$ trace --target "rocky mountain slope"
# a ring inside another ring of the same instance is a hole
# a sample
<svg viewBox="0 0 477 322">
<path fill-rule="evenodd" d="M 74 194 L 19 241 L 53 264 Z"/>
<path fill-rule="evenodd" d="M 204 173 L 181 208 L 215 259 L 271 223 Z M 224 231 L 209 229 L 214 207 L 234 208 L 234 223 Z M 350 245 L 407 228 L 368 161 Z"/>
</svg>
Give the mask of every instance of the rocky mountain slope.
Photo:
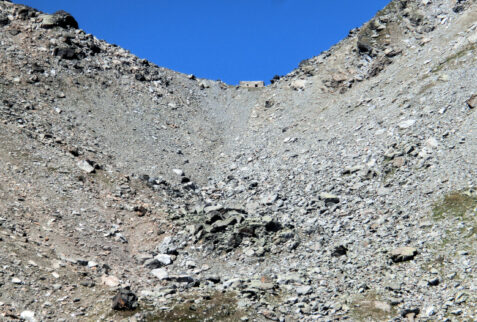
<svg viewBox="0 0 477 322">
<path fill-rule="evenodd" d="M 185 75 L 162 68 L 82 31 L 73 17 L 64 11 L 51 15 L 3 0 L 0 4 L 0 316 L 2 320 L 51 321 L 267 321 L 386 321 L 474 321 L 477 317 L 477 87 L 477 4 L 471 0 L 394 0 L 374 18 L 328 51 L 302 62 L 296 70 L 263 88 L 249 89 Z"/>
</svg>

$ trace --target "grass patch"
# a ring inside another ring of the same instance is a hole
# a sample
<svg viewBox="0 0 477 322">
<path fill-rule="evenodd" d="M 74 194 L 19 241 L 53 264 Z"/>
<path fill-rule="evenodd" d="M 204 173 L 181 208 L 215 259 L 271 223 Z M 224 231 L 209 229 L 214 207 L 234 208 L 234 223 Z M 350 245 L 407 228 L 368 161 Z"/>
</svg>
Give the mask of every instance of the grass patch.
<svg viewBox="0 0 477 322">
<path fill-rule="evenodd" d="M 444 61 L 440 63 L 430 71 L 433 73 L 436 73 L 440 71 L 449 65 L 465 55 L 469 52 L 477 49 L 475 44 L 472 44 L 467 46 L 458 52 L 451 55 L 447 57 Z"/>
<path fill-rule="evenodd" d="M 169 305 L 170 309 L 166 310 L 161 310 L 153 303 L 141 303 L 138 309 L 134 311 L 121 313 L 122 312 L 113 312 L 107 317 L 112 318 L 115 317 L 121 319 L 127 318 L 138 313 L 142 315 L 141 321 L 151 322 L 160 321 L 183 322 L 216 321 L 240 321 L 240 318 L 247 315 L 247 313 L 237 308 L 237 298 L 235 293 L 231 292 L 222 293 L 216 292 L 207 297 L 200 297 L 197 304 L 194 296 L 190 295 L 177 300 L 175 304 Z"/>
<path fill-rule="evenodd" d="M 475 221 L 475 216 L 468 216 L 468 213 L 476 207 L 477 207 L 477 194 L 472 188 L 467 191 L 463 191 L 453 192 L 447 195 L 441 200 L 434 204 L 432 211 L 434 220 L 441 220 L 447 217 L 458 217 L 463 220 L 467 219 Z"/>
<path fill-rule="evenodd" d="M 423 94 L 432 88 L 436 85 L 436 84 L 437 83 L 432 81 L 422 86 L 417 94 L 417 95 L 421 95 Z M 425 75 L 428 77 L 429 75 L 430 74 Z M 425 79 L 424 77 L 423 79 Z"/>
<path fill-rule="evenodd" d="M 432 218 L 436 221 L 445 221 L 447 228 L 445 232 L 441 237 L 441 241 L 435 245 L 435 250 L 439 252 L 450 247 L 455 250 L 455 254 L 458 251 L 467 251 L 470 255 L 475 254 L 477 242 L 477 191 L 474 189 L 465 190 L 452 192 L 446 195 L 440 200 L 433 205 L 432 212 Z"/>
<path fill-rule="evenodd" d="M 352 320 L 357 321 L 385 321 L 390 319 L 396 315 L 396 310 L 385 301 L 382 300 L 379 295 L 374 292 L 368 292 L 367 294 L 358 296 L 352 301 L 350 313 Z"/>
<path fill-rule="evenodd" d="M 90 177 L 93 183 L 98 184 L 102 190 L 113 191 L 115 188 L 115 184 L 114 179 L 111 174 L 107 173 L 106 171 L 100 170 L 96 170 L 95 172 L 90 175 Z"/>
</svg>

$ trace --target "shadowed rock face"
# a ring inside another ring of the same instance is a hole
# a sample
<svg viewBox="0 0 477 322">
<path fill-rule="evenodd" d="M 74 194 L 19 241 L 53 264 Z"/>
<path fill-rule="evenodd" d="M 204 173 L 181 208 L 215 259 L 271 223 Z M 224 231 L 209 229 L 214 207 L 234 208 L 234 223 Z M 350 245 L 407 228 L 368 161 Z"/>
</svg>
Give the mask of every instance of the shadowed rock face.
<svg viewBox="0 0 477 322">
<path fill-rule="evenodd" d="M 334 319 L 366 320 L 411 319 L 475 319 L 475 262 L 477 187 L 476 69 L 477 9 L 474 1 L 399 1 L 393 1 L 367 24 L 351 31 L 348 37 L 320 55 L 301 62 L 299 67 L 265 87 L 247 88 L 185 75 L 158 66 L 82 31 L 72 16 L 62 11 L 49 16 L 28 7 L 0 0 L 0 263 L 0 314 L 4 319 L 69 320 L 115 320 L 133 317 L 137 320 L 289 320 L 312 321 Z"/>
</svg>

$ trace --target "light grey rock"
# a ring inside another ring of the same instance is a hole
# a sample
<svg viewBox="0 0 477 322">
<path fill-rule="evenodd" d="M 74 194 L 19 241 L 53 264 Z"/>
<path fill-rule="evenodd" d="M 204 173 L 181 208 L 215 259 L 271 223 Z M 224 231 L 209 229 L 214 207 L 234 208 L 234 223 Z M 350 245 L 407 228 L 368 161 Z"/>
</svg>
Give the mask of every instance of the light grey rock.
<svg viewBox="0 0 477 322">
<path fill-rule="evenodd" d="M 430 137 L 426 142 L 426 145 L 431 148 L 433 148 L 433 149 L 438 147 L 439 143 L 438 142 L 434 137 Z"/>
<path fill-rule="evenodd" d="M 278 195 L 276 194 L 268 194 L 264 196 L 263 196 L 261 200 L 261 203 L 267 205 L 271 205 L 278 199 Z"/>
<path fill-rule="evenodd" d="M 311 286 L 300 286 L 296 288 L 296 291 L 297 295 L 307 295 L 311 293 L 312 293 L 313 290 Z"/>
<path fill-rule="evenodd" d="M 222 205 L 217 205 L 213 206 L 208 206 L 204 208 L 204 212 L 207 214 L 212 213 L 210 212 L 220 211 L 224 209 Z"/>
<path fill-rule="evenodd" d="M 166 236 L 162 241 L 156 248 L 157 252 L 163 254 L 172 254 L 176 252 L 177 251 L 177 247 L 174 244 L 173 240 L 171 236 Z"/>
<path fill-rule="evenodd" d="M 21 312 L 20 317 L 22 319 L 25 321 L 32 322 L 36 322 L 37 320 L 35 318 L 35 312 L 26 310 Z"/>
<path fill-rule="evenodd" d="M 416 122 L 416 120 L 411 119 L 409 120 L 403 121 L 398 124 L 398 127 L 401 129 L 407 129 L 413 126 Z"/>
<path fill-rule="evenodd" d="M 93 267 L 97 267 L 98 265 L 98 263 L 94 261 L 88 261 L 88 262 L 87 266 L 91 268 Z"/>
<path fill-rule="evenodd" d="M 414 258 L 418 253 L 417 249 L 412 247 L 398 247 L 400 248 L 393 249 L 390 253 L 390 257 L 395 263 L 400 262 L 408 261 L 414 259 Z"/>
<path fill-rule="evenodd" d="M 469 108 L 473 109 L 477 107 L 477 95 L 475 94 L 471 96 L 466 102 L 469 107 Z"/>
<path fill-rule="evenodd" d="M 270 282 L 265 282 L 261 280 L 252 280 L 248 285 L 249 288 L 253 288 L 266 291 L 271 290 L 275 288 L 275 284 Z"/>
<path fill-rule="evenodd" d="M 18 285 L 23 284 L 22 280 L 16 277 L 13 277 L 11 280 L 11 281 L 13 284 L 17 284 Z"/>
<path fill-rule="evenodd" d="M 430 317 L 434 316 L 437 312 L 434 306 L 432 306 L 428 307 L 425 311 L 425 316 Z"/>
<path fill-rule="evenodd" d="M 172 264 L 172 259 L 170 255 L 164 254 L 160 254 L 154 257 L 162 266 L 166 266 Z"/>
<path fill-rule="evenodd" d="M 179 169 L 174 169 L 172 170 L 176 175 L 181 176 L 185 176 L 185 174 L 183 170 Z"/>
<path fill-rule="evenodd" d="M 150 254 L 145 253 L 141 253 L 137 255 L 136 256 L 136 260 L 140 263 L 138 264 L 143 264 L 148 260 L 152 259 L 154 257 Z"/>
<path fill-rule="evenodd" d="M 151 270 L 151 274 L 160 280 L 167 280 L 169 276 L 168 272 L 164 269 L 158 268 L 159 269 L 155 269 Z"/>
<path fill-rule="evenodd" d="M 87 173 L 91 173 L 95 172 L 95 168 L 86 160 L 81 160 L 77 162 L 77 166 L 83 171 Z"/>
<path fill-rule="evenodd" d="M 333 194 L 324 192 L 322 193 L 320 193 L 319 198 L 325 202 L 326 203 L 339 203 L 340 201 L 339 197 Z"/>
</svg>

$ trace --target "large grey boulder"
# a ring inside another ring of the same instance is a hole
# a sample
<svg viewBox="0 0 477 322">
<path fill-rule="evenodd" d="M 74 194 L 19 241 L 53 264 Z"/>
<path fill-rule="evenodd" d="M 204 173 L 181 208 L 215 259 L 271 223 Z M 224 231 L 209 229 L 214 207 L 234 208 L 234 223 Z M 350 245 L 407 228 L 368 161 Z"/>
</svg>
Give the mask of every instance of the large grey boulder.
<svg viewBox="0 0 477 322">
<path fill-rule="evenodd" d="M 79 27 L 77 22 L 73 16 L 66 11 L 60 10 L 51 15 L 47 14 L 39 15 L 42 20 L 41 25 L 42 28 L 48 29 L 56 27 L 66 28 L 72 28 L 76 29 Z"/>
</svg>

